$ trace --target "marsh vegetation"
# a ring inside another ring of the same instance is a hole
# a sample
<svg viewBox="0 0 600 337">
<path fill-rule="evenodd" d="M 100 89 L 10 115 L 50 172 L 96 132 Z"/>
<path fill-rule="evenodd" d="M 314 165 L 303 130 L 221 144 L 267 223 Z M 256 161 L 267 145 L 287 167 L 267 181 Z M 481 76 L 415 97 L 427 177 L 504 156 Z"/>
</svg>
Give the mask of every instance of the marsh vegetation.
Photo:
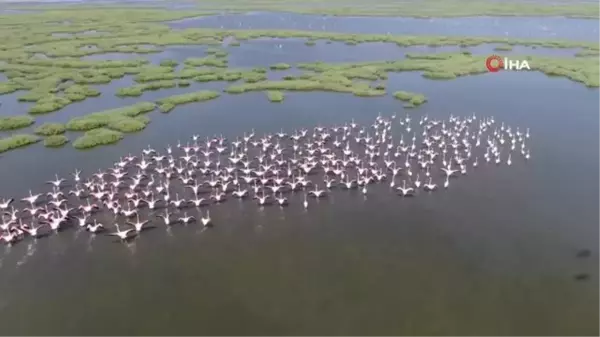
<svg viewBox="0 0 600 337">
<path fill-rule="evenodd" d="M 64 145 L 69 141 L 67 137 L 64 135 L 61 134 L 57 135 L 51 135 L 44 138 L 44 146 L 49 147 L 60 147 Z"/>
<path fill-rule="evenodd" d="M 195 102 L 200 102 L 214 99 L 220 96 L 219 92 L 211 91 L 200 91 L 178 95 L 174 95 L 160 100 L 157 102 L 159 108 L 161 112 L 169 112 L 174 109 L 178 105 L 185 104 Z"/>
<path fill-rule="evenodd" d="M 127 126 L 139 126 L 139 123 L 133 122 L 142 120 L 136 118 L 144 113 L 150 112 L 156 108 L 155 104 L 151 102 L 140 102 L 129 106 L 93 113 L 80 117 L 76 117 L 70 120 L 66 125 L 66 129 L 72 131 L 86 131 L 98 128 L 109 127 L 114 127 L 120 130 L 129 129 Z M 138 127 L 134 127 L 130 132 L 137 131 Z"/>
<path fill-rule="evenodd" d="M 66 131 L 66 129 L 64 125 L 59 123 L 45 123 L 35 129 L 35 134 L 43 136 L 48 136 L 64 134 Z"/>
<path fill-rule="evenodd" d="M 35 120 L 31 116 L 21 115 L 19 116 L 14 116 L 0 117 L 0 131 L 14 130 L 24 128 L 34 124 Z"/>
<path fill-rule="evenodd" d="M 405 107 L 409 107 L 410 108 L 418 106 L 426 102 L 427 99 L 424 95 L 405 91 L 398 91 L 393 94 L 395 98 L 400 100 L 406 102 Z"/>
<path fill-rule="evenodd" d="M 40 138 L 34 135 L 26 134 L 16 134 L 8 137 L 0 138 L 0 153 L 26 146 L 39 142 Z"/>
<path fill-rule="evenodd" d="M 80 149 L 87 149 L 103 145 L 107 145 L 116 143 L 120 141 L 124 137 L 122 133 L 118 131 L 112 130 L 105 128 L 99 128 L 91 130 L 85 132 L 84 135 L 76 139 L 73 143 L 73 147 Z"/>
<path fill-rule="evenodd" d="M 284 99 L 284 95 L 281 91 L 277 91 L 272 90 L 268 91 L 267 90 L 267 95 L 268 99 L 272 102 L 282 102 Z"/>
<path fill-rule="evenodd" d="M 464 53 L 407 54 L 406 58 L 368 62 L 331 64 L 319 62 L 294 64 L 280 63 L 249 69 L 230 69 L 226 47 L 261 38 L 304 39 L 307 45 L 315 45 L 319 40 L 326 43 L 339 42 L 351 45 L 374 42 L 395 44 L 400 47 L 415 46 L 456 46 L 469 47 L 489 43 L 499 44 L 496 50 L 508 50 L 516 45 L 551 48 L 579 48 L 578 57 L 550 57 L 514 55 L 528 60 L 532 70 L 577 81 L 589 87 L 599 87 L 598 43 L 558 40 L 515 39 L 506 37 L 419 36 L 380 34 L 351 34 L 320 31 L 270 30 L 242 30 L 199 28 L 172 30 L 161 22 L 206 15 L 206 11 L 194 10 L 179 11 L 147 8 L 73 8 L 62 10 L 51 10 L 28 14 L 0 16 L 0 37 L 3 43 L 0 53 L 0 70 L 8 79 L 0 84 L 0 94 L 19 92 L 18 101 L 34 103 L 29 107 L 29 114 L 44 114 L 59 110 L 70 104 L 101 95 L 92 85 L 105 84 L 128 75 L 134 78 L 135 84 L 117 89 L 116 95 L 122 97 L 139 97 L 146 91 L 189 86 L 193 82 L 231 82 L 224 92 L 236 94 L 252 91 L 265 91 L 269 101 L 281 102 L 285 91 L 322 91 L 347 93 L 362 97 L 386 96 L 386 80 L 389 72 L 419 71 L 428 79 L 448 80 L 463 76 L 486 73 L 483 57 Z M 145 102 L 73 118 L 65 125 L 53 123 L 43 125 L 34 130 L 38 136 L 62 135 L 66 130 L 85 132 L 100 128 L 102 132 L 87 134 L 72 144 L 77 148 L 87 148 L 94 138 L 121 139 L 124 133 L 141 131 L 151 121 L 143 114 L 157 108 L 167 113 L 178 105 L 215 99 L 221 95 L 213 90 L 172 96 L 155 102 Z M 143 54 L 158 52 L 175 45 L 205 45 L 204 54 L 182 60 L 165 58 L 152 65 L 145 57 L 128 60 L 82 60 L 82 56 L 115 52 Z M 35 122 L 31 115 L 0 118 L 0 130 L 12 130 L 27 127 Z M 425 95 L 410 92 L 410 96 L 394 95 L 409 107 L 415 107 L 426 102 Z M 301 71 L 274 81 L 268 80 L 268 71 L 287 70 L 293 68 Z M 399 5 L 389 3 L 390 11 L 401 11 Z M 401 10 L 410 13 L 417 9 L 412 4 Z M 269 6 L 278 5 L 268 0 Z M 578 11 L 571 7 L 573 15 Z M 549 13 L 556 10 L 547 8 Z"/>
<path fill-rule="evenodd" d="M 286 63 L 276 63 L 278 64 L 271 65 L 270 68 L 272 70 L 286 70 L 291 68 L 291 65 L 290 65 Z"/>
</svg>

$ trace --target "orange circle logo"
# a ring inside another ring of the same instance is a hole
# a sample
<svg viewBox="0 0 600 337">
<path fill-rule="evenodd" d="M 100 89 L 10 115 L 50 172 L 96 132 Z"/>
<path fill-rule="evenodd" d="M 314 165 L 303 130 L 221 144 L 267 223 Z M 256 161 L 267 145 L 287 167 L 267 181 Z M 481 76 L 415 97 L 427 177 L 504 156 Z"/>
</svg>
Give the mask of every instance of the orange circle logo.
<svg viewBox="0 0 600 337">
<path fill-rule="evenodd" d="M 504 67 L 504 62 L 502 58 L 500 56 L 496 55 L 492 55 L 487 58 L 485 64 L 487 69 L 491 72 L 497 72 L 502 68 Z"/>
</svg>

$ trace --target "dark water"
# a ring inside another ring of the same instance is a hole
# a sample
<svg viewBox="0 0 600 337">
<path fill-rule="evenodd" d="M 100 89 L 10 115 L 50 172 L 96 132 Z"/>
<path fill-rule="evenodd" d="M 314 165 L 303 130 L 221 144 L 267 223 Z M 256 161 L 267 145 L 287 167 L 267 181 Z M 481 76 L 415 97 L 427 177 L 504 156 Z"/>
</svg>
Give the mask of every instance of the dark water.
<svg viewBox="0 0 600 337">
<path fill-rule="evenodd" d="M 461 78 L 453 81 L 429 81 L 418 73 L 390 74 L 387 91 L 405 90 L 424 93 L 430 101 L 410 114 L 442 118 L 454 115 L 492 116 L 510 125 L 531 128 L 531 161 L 516 160 L 512 166 L 484 167 L 454 181 L 449 189 L 402 200 L 389 192 L 387 184 L 372 188 L 366 200 L 362 195 L 338 192 L 303 211 L 299 195 L 285 211 L 273 206 L 260 211 L 254 203 L 234 200 L 210 208 L 215 227 L 202 233 L 194 226 L 174 228 L 171 237 L 160 227 L 144 234 L 130 246 L 114 243 L 109 238 L 68 231 L 35 242 L 25 241 L 0 253 L 0 326 L 5 334 L 275 334 L 542 335 L 598 335 L 598 155 L 599 91 L 562 79 L 550 79 L 540 73 L 510 72 Z M 0 196 L 24 196 L 29 188 L 40 191 L 56 173 L 64 177 L 78 168 L 89 174 L 130 152 L 138 153 L 149 144 L 160 148 L 197 134 L 203 138 L 218 133 L 232 138 L 254 128 L 258 133 L 343 123 L 353 118 L 359 123 L 370 123 L 379 114 L 406 113 L 394 97 L 362 98 L 341 94 L 315 93 L 287 93 L 283 104 L 270 103 L 263 92 L 226 96 L 213 101 L 178 107 L 169 114 L 151 113 L 152 123 L 141 133 L 127 136 L 119 145 L 77 152 L 69 146 L 53 151 L 38 145 L 0 155 Z M 397 56 L 359 49 L 355 57 L 342 44 L 307 47 L 293 41 L 277 49 L 278 42 L 260 42 L 230 49 L 232 66 L 268 65 L 277 62 L 359 59 L 389 59 Z M 37 121 L 66 121 L 74 116 L 187 91 L 224 88 L 226 83 L 194 83 L 191 88 L 148 92 L 138 98 L 120 99 L 112 97 L 117 88 L 133 83 L 130 77 L 103 86 L 105 95 L 71 105 L 62 111 L 40 117 Z M 1 114 L 24 113 L 28 104 L 15 104 L 17 94 L 2 96 Z M 152 57 L 154 61 L 164 57 L 183 59 L 195 51 L 183 46 Z M 591 275 L 587 281 L 577 281 L 573 277 L 581 272 Z M 576 258 L 580 249 L 590 249 L 591 257 Z M 298 56 L 295 48 L 316 54 Z M 331 47 L 332 56 L 322 50 Z"/>
<path fill-rule="evenodd" d="M 200 27 L 207 28 L 242 29 L 283 29 L 365 34 L 420 35 L 481 36 L 498 36 L 503 37 L 541 39 L 540 38 L 598 41 L 598 20 L 562 18 L 564 17 L 535 18 L 531 17 L 477 17 L 455 18 L 434 18 L 426 19 L 399 17 L 344 17 L 320 15 L 309 15 L 289 13 L 253 12 L 242 14 L 227 14 L 185 19 L 171 22 L 170 26 L 177 29 Z"/>
</svg>

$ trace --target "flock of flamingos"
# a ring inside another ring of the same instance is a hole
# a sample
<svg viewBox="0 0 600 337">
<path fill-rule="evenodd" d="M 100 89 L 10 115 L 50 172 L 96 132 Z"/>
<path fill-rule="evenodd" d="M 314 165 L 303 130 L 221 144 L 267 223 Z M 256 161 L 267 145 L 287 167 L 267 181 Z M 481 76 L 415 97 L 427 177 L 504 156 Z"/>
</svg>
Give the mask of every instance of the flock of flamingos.
<svg viewBox="0 0 600 337">
<path fill-rule="evenodd" d="M 522 130 L 495 121 L 493 117 L 479 118 L 474 115 L 467 117 L 450 116 L 447 120 L 431 119 L 424 115 L 416 124 L 410 117 L 383 117 L 379 115 L 371 125 L 360 126 L 353 121 L 343 125 L 296 130 L 289 134 L 281 132 L 259 136 L 253 131 L 230 141 L 220 136 L 203 139 L 196 134 L 186 143 L 160 150 L 148 147 L 138 156 L 130 155 L 123 157 L 107 170 L 83 177 L 80 170 L 75 170 L 71 179 L 57 177 L 48 183 L 50 191 L 34 194 L 30 189 L 28 197 L 0 199 L 1 225 L 1 240 L 9 246 L 30 237 L 35 239 L 57 233 L 69 227 L 82 227 L 94 235 L 101 232 L 125 241 L 130 240 L 144 231 L 149 223 L 161 223 L 165 226 L 195 223 L 206 228 L 211 227 L 210 204 L 226 202 L 231 197 L 252 200 L 262 207 L 269 205 L 287 207 L 289 193 L 303 194 L 303 208 L 309 208 L 311 198 L 323 198 L 340 190 L 355 190 L 359 193 L 368 194 L 370 184 L 385 183 L 400 197 L 414 196 L 423 190 L 430 192 L 450 186 L 452 180 L 484 165 L 511 165 L 516 156 L 527 161 L 531 155 L 528 147 L 529 129 Z"/>
</svg>

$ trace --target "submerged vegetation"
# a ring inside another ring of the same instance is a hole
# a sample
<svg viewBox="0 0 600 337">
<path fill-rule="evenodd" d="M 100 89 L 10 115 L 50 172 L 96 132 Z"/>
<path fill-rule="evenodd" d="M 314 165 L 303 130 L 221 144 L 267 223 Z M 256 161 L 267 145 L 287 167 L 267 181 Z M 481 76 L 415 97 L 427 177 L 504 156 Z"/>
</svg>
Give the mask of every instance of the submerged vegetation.
<svg viewBox="0 0 600 337">
<path fill-rule="evenodd" d="M 31 125 L 36 121 L 30 116 L 22 115 L 20 116 L 14 116 L 0 117 L 0 131 L 13 130 L 24 128 Z"/>
<path fill-rule="evenodd" d="M 40 138 L 34 135 L 26 134 L 17 134 L 9 137 L 0 138 L 0 153 L 8 151 L 14 149 L 22 147 L 36 143 L 40 141 Z"/>
</svg>

